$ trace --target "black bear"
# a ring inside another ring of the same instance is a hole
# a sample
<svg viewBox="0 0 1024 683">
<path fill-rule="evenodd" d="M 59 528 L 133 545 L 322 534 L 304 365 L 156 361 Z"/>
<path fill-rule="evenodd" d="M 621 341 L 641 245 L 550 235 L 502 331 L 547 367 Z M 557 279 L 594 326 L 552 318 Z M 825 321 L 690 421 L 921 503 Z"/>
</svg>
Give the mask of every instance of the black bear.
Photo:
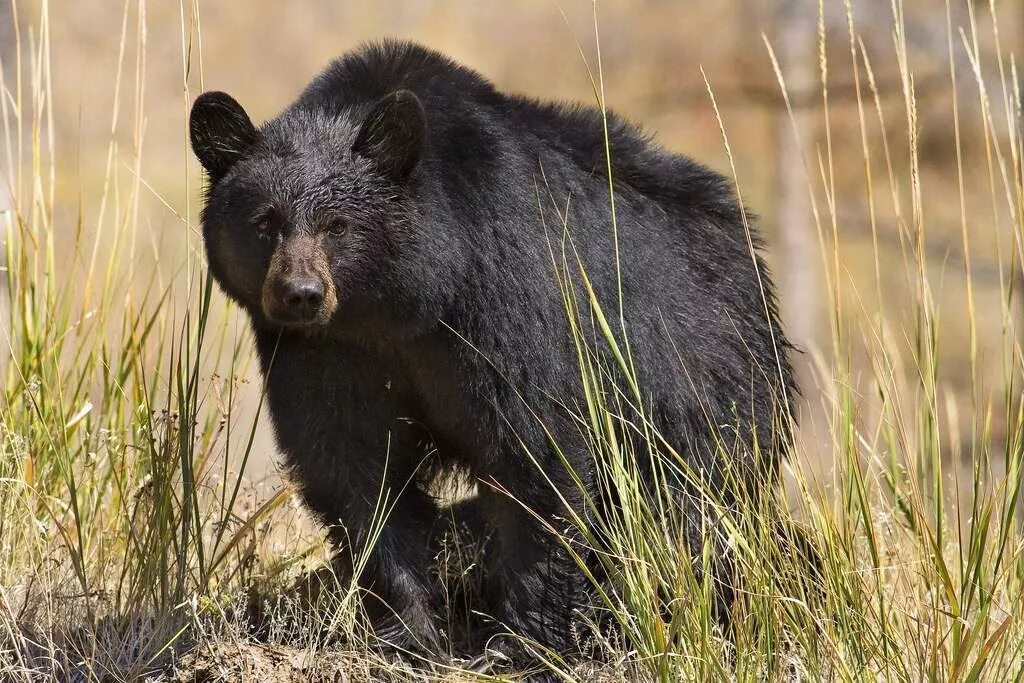
<svg viewBox="0 0 1024 683">
<path fill-rule="evenodd" d="M 708 482 L 717 483 L 726 464 L 750 481 L 772 481 L 786 445 L 792 376 L 770 282 L 735 196 L 723 177 L 683 157 L 668 153 L 623 119 L 591 107 L 550 104 L 501 93 L 480 75 L 429 49 L 402 41 L 365 45 L 329 65 L 284 112 L 258 128 L 228 94 L 207 91 L 195 101 L 190 120 L 191 146 L 210 177 L 201 221 L 210 270 L 223 291 L 250 314 L 277 440 L 296 486 L 340 550 L 365 545 L 384 509 L 387 515 L 358 578 L 377 634 L 397 647 L 435 654 L 444 648 L 430 557 L 435 524 L 446 515 L 429 488 L 435 476 L 460 471 L 476 484 L 476 497 L 464 506 L 486 534 L 486 608 L 503 628 L 558 651 L 571 648 L 574 614 L 588 602 L 588 582 L 551 529 L 570 534 L 570 511 L 586 516 L 585 499 L 602 500 L 590 438 L 578 415 L 583 399 L 579 347 L 570 331 L 566 297 L 587 301 L 584 273 L 613 334 L 628 334 L 630 361 L 649 416 L 668 445 Z M 693 551 L 701 552 L 702 503 L 681 491 Z"/>
</svg>

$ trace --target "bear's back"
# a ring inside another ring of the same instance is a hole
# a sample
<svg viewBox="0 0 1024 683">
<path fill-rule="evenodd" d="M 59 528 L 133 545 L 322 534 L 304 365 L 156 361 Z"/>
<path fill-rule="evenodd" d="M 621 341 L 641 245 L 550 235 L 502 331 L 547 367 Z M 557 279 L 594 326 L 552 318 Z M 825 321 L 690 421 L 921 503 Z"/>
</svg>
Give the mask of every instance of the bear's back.
<svg viewBox="0 0 1024 683">
<path fill-rule="evenodd" d="M 307 86 L 294 106 L 301 109 L 325 109 L 330 112 L 367 106 L 389 93 L 402 89 L 410 90 L 427 103 L 443 103 L 454 110 L 473 105 L 499 105 L 503 98 L 486 79 L 470 69 L 461 66 L 438 52 L 411 42 L 386 40 L 378 42 L 365 43 L 355 50 L 335 60 Z"/>
<path fill-rule="evenodd" d="M 382 97 L 400 88 L 412 91 L 423 101 L 428 117 L 428 156 L 449 166 L 451 176 L 463 175 L 465 165 L 479 172 L 489 168 L 498 171 L 502 156 L 517 152 L 530 164 L 557 154 L 588 175 L 607 177 L 607 152 L 610 147 L 614 179 L 618 189 L 628 189 L 657 202 L 669 213 L 703 214 L 715 223 L 735 224 L 739 218 L 735 196 L 722 176 L 684 157 L 665 151 L 638 127 L 617 114 L 591 106 L 545 102 L 526 97 L 502 94 L 481 74 L 460 65 L 436 51 L 412 42 L 388 40 L 365 44 L 331 63 L 305 90 L 292 108 L 336 115 L 351 111 L 357 118 Z"/>
</svg>

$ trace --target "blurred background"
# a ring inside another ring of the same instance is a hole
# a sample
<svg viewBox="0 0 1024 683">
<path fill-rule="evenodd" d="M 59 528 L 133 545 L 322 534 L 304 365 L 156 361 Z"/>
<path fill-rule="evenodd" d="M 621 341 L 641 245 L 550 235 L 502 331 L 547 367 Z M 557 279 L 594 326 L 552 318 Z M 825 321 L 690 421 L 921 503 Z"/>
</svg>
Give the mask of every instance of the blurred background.
<svg viewBox="0 0 1024 683">
<path fill-rule="evenodd" d="M 1016 329 L 1020 262 L 1015 223 L 991 189 L 1003 185 L 992 162 L 992 136 L 1016 115 L 1011 92 L 988 92 L 988 106 L 979 98 L 979 74 L 989 83 L 1014 83 L 1015 74 L 1000 73 L 996 55 L 1018 49 L 1024 27 L 1024 1 L 972 2 L 940 0 L 825 2 L 822 23 L 814 0 L 723 0 L 701 3 L 667 0 L 599 0 L 537 0 L 502 2 L 443 0 L 181 2 L 51 1 L 49 35 L 20 36 L 35 46 L 47 40 L 52 51 L 51 135 L 59 152 L 54 196 L 58 229 L 67 233 L 66 249 L 82 248 L 74 236 L 95 231 L 103 251 L 102 223 L 138 219 L 140 228 L 121 267 L 148 272 L 163 286 L 180 276 L 183 250 L 202 246 L 194 235 L 202 178 L 186 144 L 188 103 L 203 89 L 228 90 L 258 122 L 274 116 L 332 59 L 364 41 L 390 36 L 419 40 L 478 70 L 503 90 L 548 99 L 596 102 L 587 66 L 597 69 L 599 40 L 607 105 L 642 125 L 666 147 L 735 177 L 746 205 L 758 216 L 790 336 L 805 351 L 797 360 L 804 388 L 803 427 L 807 444 L 827 468 L 830 445 L 815 427 L 826 416 L 819 396 L 838 378 L 817 372 L 836 354 L 849 354 L 855 400 L 860 400 L 857 368 L 871 361 L 861 342 L 880 334 L 876 326 L 885 320 L 893 343 L 914 354 L 913 324 L 923 295 L 912 264 L 926 262 L 928 292 L 936 310 L 942 409 L 951 413 L 987 408 L 971 401 L 972 376 L 998 397 L 1006 380 L 1003 340 Z M 35 17 L 41 0 L 3 5 L 0 41 L 6 79 L 13 69 L 14 14 Z M 101 202 L 108 167 L 115 178 L 140 178 L 142 192 Z M 273 447 L 264 428 L 252 468 L 273 472 Z M 951 454 L 970 453 L 970 433 L 958 433 L 951 418 Z M 731 166 L 708 87 L 712 90 L 734 159 Z M 976 325 L 974 345 L 966 319 L 969 282 Z M 991 406 L 994 440 L 1000 439 L 1002 406 Z M 783 97 L 773 62 L 785 80 L 789 100 Z M 852 333 L 836 346 L 836 328 Z"/>
</svg>

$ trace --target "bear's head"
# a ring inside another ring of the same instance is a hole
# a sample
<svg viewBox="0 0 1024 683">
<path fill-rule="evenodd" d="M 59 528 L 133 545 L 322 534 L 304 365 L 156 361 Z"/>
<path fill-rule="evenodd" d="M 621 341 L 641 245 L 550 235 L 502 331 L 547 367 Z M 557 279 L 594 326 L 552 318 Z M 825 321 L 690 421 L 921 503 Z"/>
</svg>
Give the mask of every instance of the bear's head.
<svg viewBox="0 0 1024 683">
<path fill-rule="evenodd" d="M 223 92 L 205 92 L 194 103 L 190 118 L 191 147 L 210 177 L 201 221 L 210 270 L 224 291 L 246 308 L 260 324 L 313 329 L 329 326 L 340 306 L 373 296 L 384 272 L 410 242 L 415 214 L 414 197 L 417 171 L 426 136 L 425 114 L 418 98 L 410 91 L 398 90 L 365 107 L 355 107 L 333 116 L 295 107 L 257 129 L 239 103 Z"/>
</svg>

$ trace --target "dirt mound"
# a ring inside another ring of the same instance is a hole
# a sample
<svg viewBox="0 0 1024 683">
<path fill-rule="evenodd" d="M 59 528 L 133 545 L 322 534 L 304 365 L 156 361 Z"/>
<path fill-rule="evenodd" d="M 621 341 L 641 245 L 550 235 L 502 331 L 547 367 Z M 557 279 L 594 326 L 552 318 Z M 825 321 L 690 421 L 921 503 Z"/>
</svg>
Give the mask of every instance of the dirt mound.
<svg viewBox="0 0 1024 683">
<path fill-rule="evenodd" d="M 168 674 L 154 680 L 163 683 L 206 683 L 252 681 L 271 683 L 302 682 L 344 683 L 374 680 L 360 676 L 359 665 L 350 657 L 328 652 L 310 653 L 303 649 L 278 645 L 263 644 L 239 640 L 232 642 L 205 643 L 182 655 Z"/>
</svg>

